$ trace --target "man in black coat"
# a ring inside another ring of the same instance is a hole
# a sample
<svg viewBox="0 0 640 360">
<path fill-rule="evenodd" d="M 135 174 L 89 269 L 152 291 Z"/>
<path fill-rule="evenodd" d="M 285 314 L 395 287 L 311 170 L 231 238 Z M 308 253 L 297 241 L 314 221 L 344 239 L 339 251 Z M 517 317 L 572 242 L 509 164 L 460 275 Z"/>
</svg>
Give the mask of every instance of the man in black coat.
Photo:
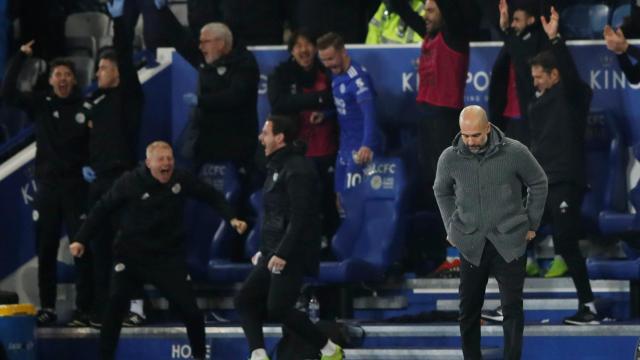
<svg viewBox="0 0 640 360">
<path fill-rule="evenodd" d="M 580 233 L 581 207 L 586 185 L 585 155 L 584 147 L 586 123 L 592 94 L 590 87 L 581 79 L 568 49 L 558 33 L 559 15 L 552 6 L 550 20 L 542 19 L 543 28 L 551 43 L 551 50 L 540 53 L 530 61 L 534 85 L 537 89 L 536 98 L 531 101 L 528 111 L 531 128 L 531 151 L 544 170 L 548 178 L 549 188 L 543 221 L 549 221 L 552 226 L 555 251 L 564 258 L 577 291 L 579 300 L 579 308 L 577 314 L 564 319 L 564 323 L 578 325 L 599 323 L 585 262 L 578 246 Z"/>
<path fill-rule="evenodd" d="M 257 102 L 259 75 L 257 63 L 253 54 L 237 42 L 227 26 L 221 23 L 210 23 L 204 26 L 200 33 L 200 44 L 195 43 L 186 30 L 182 27 L 166 4 L 166 0 L 156 0 L 167 35 L 178 52 L 193 66 L 198 70 L 198 87 L 194 93 L 184 94 L 184 101 L 189 105 L 194 107 L 193 115 L 199 134 L 195 140 L 193 155 L 198 165 L 209 162 L 224 161 L 233 161 L 239 169 L 250 166 L 253 161 L 257 145 L 256 136 L 258 132 Z"/>
<path fill-rule="evenodd" d="M 133 28 L 127 25 L 126 19 L 128 15 L 124 0 L 115 0 L 107 6 L 114 23 L 114 50 L 105 51 L 100 57 L 97 74 L 98 89 L 83 103 L 83 113 L 90 133 L 89 142 L 89 163 L 82 169 L 85 180 L 90 183 L 89 190 L 89 207 L 93 206 L 110 187 L 118 177 L 135 166 L 137 157 L 135 153 L 144 100 L 142 88 L 133 61 Z M 119 225 L 116 215 L 111 221 L 103 224 L 103 230 L 96 233 L 90 244 L 95 257 L 94 266 L 94 276 L 96 299 L 106 298 L 109 285 L 112 243 Z M 104 312 L 102 301 L 95 301 L 95 315 L 90 321 L 93 326 L 99 326 Z M 134 325 L 141 321 L 142 309 L 130 314 L 129 324 Z"/>
<path fill-rule="evenodd" d="M 77 86 L 74 66 L 70 61 L 59 59 L 51 61 L 49 82 L 53 90 L 44 93 L 19 91 L 17 82 L 21 67 L 33 53 L 34 40 L 21 46 L 20 50 L 10 62 L 2 89 L 3 97 L 8 103 L 26 110 L 29 114 L 29 118 L 34 122 L 37 148 L 35 160 L 35 177 L 37 184 L 33 215 L 35 224 L 38 259 L 38 283 L 41 309 L 36 316 L 39 325 L 53 324 L 57 318 L 55 310 L 57 281 L 56 276 L 56 265 L 62 222 L 69 234 L 74 234 L 79 227 L 85 212 L 87 197 L 87 186 L 82 179 L 81 166 L 87 162 L 88 146 L 88 132 L 84 115 L 80 112 L 82 103 L 81 91 Z M 93 298 L 91 277 L 92 273 L 90 256 L 76 260 L 76 308 L 71 325 L 86 325 Z"/>
<path fill-rule="evenodd" d="M 263 215 L 260 250 L 253 258 L 254 267 L 235 299 L 235 307 L 239 313 L 244 333 L 248 340 L 251 353 L 251 360 L 267 360 L 262 326 L 265 321 L 278 321 L 316 347 L 324 360 L 339 360 L 343 358 L 342 349 L 326 337 L 307 317 L 305 313 L 294 308 L 305 274 L 317 274 L 319 266 L 319 217 L 316 198 L 318 179 L 313 165 L 304 155 L 304 147 L 292 142 L 296 136 L 296 120 L 286 116 L 271 115 L 267 120 L 259 137 L 267 157 L 267 174 L 263 190 Z"/>
<path fill-rule="evenodd" d="M 489 94 L 489 109 L 492 122 L 503 125 L 506 135 L 529 146 L 530 142 L 530 127 L 527 118 L 528 105 L 534 97 L 535 89 L 533 85 L 529 60 L 549 46 L 549 41 L 538 21 L 536 11 L 522 3 L 515 6 L 510 18 L 509 8 L 506 0 L 501 0 L 499 6 L 499 25 L 504 41 L 504 45 L 499 54 L 492 70 Z M 515 95 L 513 86 L 515 81 Z"/>
<path fill-rule="evenodd" d="M 194 197 L 207 202 L 241 234 L 246 230 L 246 223 L 237 219 L 222 195 L 213 188 L 199 180 L 189 172 L 174 170 L 173 152 L 169 144 L 157 140 L 148 146 L 145 164 L 121 176 L 93 208 L 69 247 L 73 256 L 81 257 L 90 238 L 115 211 L 120 211 L 124 214 L 114 246 L 114 268 L 107 309 L 100 335 L 100 352 L 103 360 L 114 359 L 122 321 L 126 314 L 132 292 L 145 283 L 153 284 L 175 307 L 183 316 L 195 359 L 205 359 L 204 315 L 199 311 L 190 283 L 186 262 L 183 219 L 185 197 Z"/>
</svg>

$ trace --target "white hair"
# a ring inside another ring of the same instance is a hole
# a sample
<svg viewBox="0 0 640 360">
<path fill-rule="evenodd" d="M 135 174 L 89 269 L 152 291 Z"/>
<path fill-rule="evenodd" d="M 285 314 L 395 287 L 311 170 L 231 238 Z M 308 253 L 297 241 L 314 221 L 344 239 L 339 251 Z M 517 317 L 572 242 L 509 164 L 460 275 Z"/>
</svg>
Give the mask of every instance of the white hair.
<svg viewBox="0 0 640 360">
<path fill-rule="evenodd" d="M 233 36 L 228 26 L 223 23 L 217 22 L 212 22 L 206 24 L 202 27 L 200 32 L 203 33 L 207 32 L 211 34 L 215 37 L 222 39 L 225 43 L 225 47 L 229 50 L 233 47 Z"/>
<path fill-rule="evenodd" d="M 172 150 L 172 148 L 167 142 L 161 141 L 154 141 L 147 146 L 146 151 L 146 159 L 150 158 L 157 148 L 158 149 L 167 149 Z"/>
</svg>

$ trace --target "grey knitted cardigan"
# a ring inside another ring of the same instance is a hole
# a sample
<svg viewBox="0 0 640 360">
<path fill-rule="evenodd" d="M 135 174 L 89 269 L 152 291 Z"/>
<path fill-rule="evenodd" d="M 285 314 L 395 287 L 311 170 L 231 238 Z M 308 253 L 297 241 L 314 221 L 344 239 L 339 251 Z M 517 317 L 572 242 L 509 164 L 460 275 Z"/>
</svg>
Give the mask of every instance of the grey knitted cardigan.
<svg viewBox="0 0 640 360">
<path fill-rule="evenodd" d="M 488 149 L 482 154 L 475 154 L 469 151 L 459 133 L 455 138 L 451 147 L 447 148 L 441 155 L 438 162 L 436 178 L 433 188 L 450 243 L 457 247 L 464 258 L 475 265 L 479 265 L 486 240 L 491 242 L 507 263 L 524 255 L 527 243 L 525 238 L 528 230 L 536 231 L 539 227 L 544 209 L 547 193 L 547 178 L 543 170 L 526 146 L 515 140 L 508 138 L 496 127 L 491 125 Z M 522 185 L 527 187 L 526 204 L 522 199 Z"/>
</svg>

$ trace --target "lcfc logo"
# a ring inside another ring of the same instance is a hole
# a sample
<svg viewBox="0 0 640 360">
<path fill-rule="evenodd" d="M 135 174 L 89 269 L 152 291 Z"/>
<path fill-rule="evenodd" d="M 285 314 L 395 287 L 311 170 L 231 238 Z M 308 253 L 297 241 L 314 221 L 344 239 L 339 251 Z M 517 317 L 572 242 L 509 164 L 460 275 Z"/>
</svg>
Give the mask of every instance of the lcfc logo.
<svg viewBox="0 0 640 360">
<path fill-rule="evenodd" d="M 600 58 L 600 62 L 602 66 L 606 68 L 611 67 L 614 61 L 613 57 L 611 55 L 607 54 L 603 54 Z"/>
</svg>

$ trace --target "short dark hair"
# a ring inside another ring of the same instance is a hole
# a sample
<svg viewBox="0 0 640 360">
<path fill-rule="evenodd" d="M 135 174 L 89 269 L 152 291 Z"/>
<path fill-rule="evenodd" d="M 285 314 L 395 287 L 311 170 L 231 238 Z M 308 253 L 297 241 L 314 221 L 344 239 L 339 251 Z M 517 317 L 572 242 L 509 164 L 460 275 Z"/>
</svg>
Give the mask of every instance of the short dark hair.
<svg viewBox="0 0 640 360">
<path fill-rule="evenodd" d="M 66 67 L 70 70 L 73 75 L 73 76 L 77 78 L 77 75 L 75 65 L 72 61 L 66 58 L 54 58 L 49 64 L 49 76 L 51 76 L 56 68 L 61 66 Z"/>
<path fill-rule="evenodd" d="M 285 144 L 291 144 L 297 137 L 298 130 L 298 126 L 297 119 L 291 116 L 285 115 L 273 115 L 269 115 L 266 121 L 270 121 L 272 124 L 272 131 L 274 135 L 280 134 L 284 134 L 284 140 Z"/>
<path fill-rule="evenodd" d="M 99 57 L 99 60 L 108 60 L 112 62 L 117 66 L 118 64 L 118 55 L 114 48 L 107 48 L 102 51 Z"/>
<path fill-rule="evenodd" d="M 549 73 L 554 69 L 558 69 L 557 61 L 555 57 L 552 52 L 547 50 L 540 53 L 535 56 L 529 60 L 529 65 L 533 67 L 534 66 L 540 66 L 544 72 Z"/>
<path fill-rule="evenodd" d="M 292 33 L 288 41 L 287 46 L 288 51 L 291 52 L 292 50 L 299 38 L 304 38 L 315 46 L 317 38 L 317 37 L 307 30 L 303 28 L 297 30 Z"/>
<path fill-rule="evenodd" d="M 317 40 L 317 48 L 320 50 L 324 50 L 330 47 L 332 47 L 337 50 L 342 50 L 345 46 L 344 40 L 341 35 L 334 32 L 330 32 L 323 35 Z"/>
<path fill-rule="evenodd" d="M 537 20 L 539 16 L 539 11 L 537 11 L 535 7 L 529 4 L 523 3 L 519 4 L 516 4 L 513 9 L 513 12 L 517 11 L 521 11 L 525 12 L 528 16 L 534 17 Z"/>
</svg>

